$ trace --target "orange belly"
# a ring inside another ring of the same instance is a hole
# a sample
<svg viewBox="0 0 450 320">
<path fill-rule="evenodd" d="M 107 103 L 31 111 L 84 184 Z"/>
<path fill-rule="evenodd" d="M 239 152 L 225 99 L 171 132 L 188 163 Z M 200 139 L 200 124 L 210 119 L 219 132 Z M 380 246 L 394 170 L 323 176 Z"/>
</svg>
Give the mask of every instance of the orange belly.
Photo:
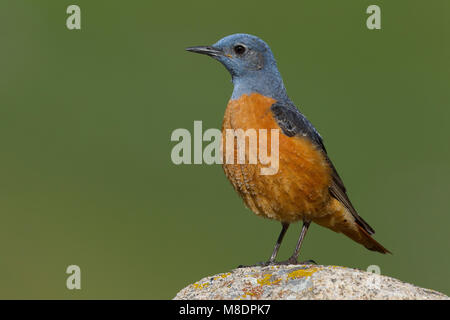
<svg viewBox="0 0 450 320">
<path fill-rule="evenodd" d="M 273 117 L 270 108 L 276 100 L 254 93 L 249 96 L 245 95 L 236 100 L 231 100 L 228 105 L 224 117 L 222 129 L 223 138 L 227 129 L 255 129 L 258 133 L 258 129 L 268 129 L 268 143 L 270 155 L 270 129 L 279 129 L 279 168 L 277 173 L 272 175 L 261 175 L 261 168 L 267 166 L 259 162 L 255 164 L 236 164 L 227 164 L 224 156 L 223 168 L 227 177 L 244 201 L 247 207 L 257 214 L 261 216 L 278 220 L 284 222 L 293 222 L 304 219 L 312 220 L 328 214 L 326 207 L 330 200 L 329 188 L 331 181 L 331 170 L 321 151 L 306 137 L 288 137 L 284 135 Z M 223 151 L 226 155 L 226 143 L 223 141 Z M 247 159 L 249 151 L 247 147 L 246 152 Z M 235 143 L 235 154 L 237 152 Z"/>
</svg>

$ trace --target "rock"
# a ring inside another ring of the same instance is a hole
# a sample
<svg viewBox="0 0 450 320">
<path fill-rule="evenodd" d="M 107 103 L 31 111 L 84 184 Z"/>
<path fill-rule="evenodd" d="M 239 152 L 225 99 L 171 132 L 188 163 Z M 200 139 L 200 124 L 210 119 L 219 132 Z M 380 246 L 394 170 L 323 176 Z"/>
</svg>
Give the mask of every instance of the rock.
<svg viewBox="0 0 450 320">
<path fill-rule="evenodd" d="M 421 288 L 389 277 L 359 270 L 335 266 L 303 265 L 279 265 L 281 266 L 250 267 L 235 269 L 230 272 L 204 278 L 184 288 L 175 296 L 174 300 L 195 299 L 271 299 L 278 300 L 301 299 L 360 299 L 364 300 L 381 299 L 407 300 L 412 299 L 450 299 L 448 296 L 433 290 Z"/>
</svg>

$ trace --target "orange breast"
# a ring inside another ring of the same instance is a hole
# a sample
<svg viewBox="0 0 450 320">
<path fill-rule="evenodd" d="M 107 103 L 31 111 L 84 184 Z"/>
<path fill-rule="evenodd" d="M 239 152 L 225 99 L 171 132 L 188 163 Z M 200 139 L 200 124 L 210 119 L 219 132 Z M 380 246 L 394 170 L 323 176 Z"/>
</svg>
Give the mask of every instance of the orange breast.
<svg viewBox="0 0 450 320">
<path fill-rule="evenodd" d="M 271 175 L 261 175 L 261 168 L 267 166 L 260 163 L 254 164 L 235 164 L 227 164 L 224 158 L 223 168 L 227 177 L 246 204 L 252 211 L 259 215 L 285 222 L 294 222 L 304 218 L 309 219 L 326 215 L 325 208 L 330 199 L 328 188 L 331 182 L 331 171 L 321 151 L 306 137 L 288 137 L 284 135 L 273 117 L 270 108 L 275 100 L 255 93 L 250 95 L 244 95 L 236 100 L 231 100 L 228 105 L 225 114 L 222 127 L 223 137 L 226 137 L 226 129 L 255 129 L 258 134 L 260 129 L 267 129 L 268 136 L 269 155 L 270 153 L 270 129 L 279 129 L 279 164 L 278 173 Z M 223 140 L 223 150 L 226 155 L 226 142 Z M 249 150 L 247 147 L 246 152 L 247 159 Z M 237 152 L 235 143 L 235 154 Z"/>
</svg>

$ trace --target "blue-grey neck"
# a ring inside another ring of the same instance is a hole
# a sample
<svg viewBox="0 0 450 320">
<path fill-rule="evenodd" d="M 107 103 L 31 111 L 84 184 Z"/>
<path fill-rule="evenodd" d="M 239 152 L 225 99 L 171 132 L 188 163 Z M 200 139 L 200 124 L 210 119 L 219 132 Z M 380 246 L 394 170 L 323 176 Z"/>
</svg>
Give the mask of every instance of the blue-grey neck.
<svg viewBox="0 0 450 320">
<path fill-rule="evenodd" d="M 253 93 L 257 93 L 274 99 L 278 101 L 284 101 L 289 100 L 283 81 L 276 66 L 271 66 L 267 69 L 248 72 L 244 75 L 240 76 L 232 76 L 232 81 L 234 85 L 234 88 L 231 99 L 237 99 L 244 94 L 249 95 Z"/>
</svg>

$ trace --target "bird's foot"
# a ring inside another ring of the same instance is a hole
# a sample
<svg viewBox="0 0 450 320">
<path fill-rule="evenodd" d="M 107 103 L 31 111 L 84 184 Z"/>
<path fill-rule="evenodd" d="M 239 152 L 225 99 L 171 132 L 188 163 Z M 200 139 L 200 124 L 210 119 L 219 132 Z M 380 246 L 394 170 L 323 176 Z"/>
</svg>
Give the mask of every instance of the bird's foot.
<svg viewBox="0 0 450 320">
<path fill-rule="evenodd" d="M 278 262 L 274 261 L 259 262 L 253 265 L 240 265 L 236 268 L 256 267 L 276 266 L 279 265 L 317 265 L 317 264 L 314 260 L 310 259 L 305 261 L 300 262 L 296 259 L 292 257 L 287 260 Z"/>
<path fill-rule="evenodd" d="M 259 262 L 255 264 L 251 265 L 241 265 L 237 266 L 237 268 L 241 268 L 254 267 L 264 267 L 270 265 L 270 262 L 268 261 L 266 262 Z"/>
<path fill-rule="evenodd" d="M 270 264 L 273 265 L 317 265 L 317 263 L 313 260 L 308 260 L 299 262 L 298 260 L 292 257 L 287 260 L 278 262 L 274 262 Z"/>
</svg>

